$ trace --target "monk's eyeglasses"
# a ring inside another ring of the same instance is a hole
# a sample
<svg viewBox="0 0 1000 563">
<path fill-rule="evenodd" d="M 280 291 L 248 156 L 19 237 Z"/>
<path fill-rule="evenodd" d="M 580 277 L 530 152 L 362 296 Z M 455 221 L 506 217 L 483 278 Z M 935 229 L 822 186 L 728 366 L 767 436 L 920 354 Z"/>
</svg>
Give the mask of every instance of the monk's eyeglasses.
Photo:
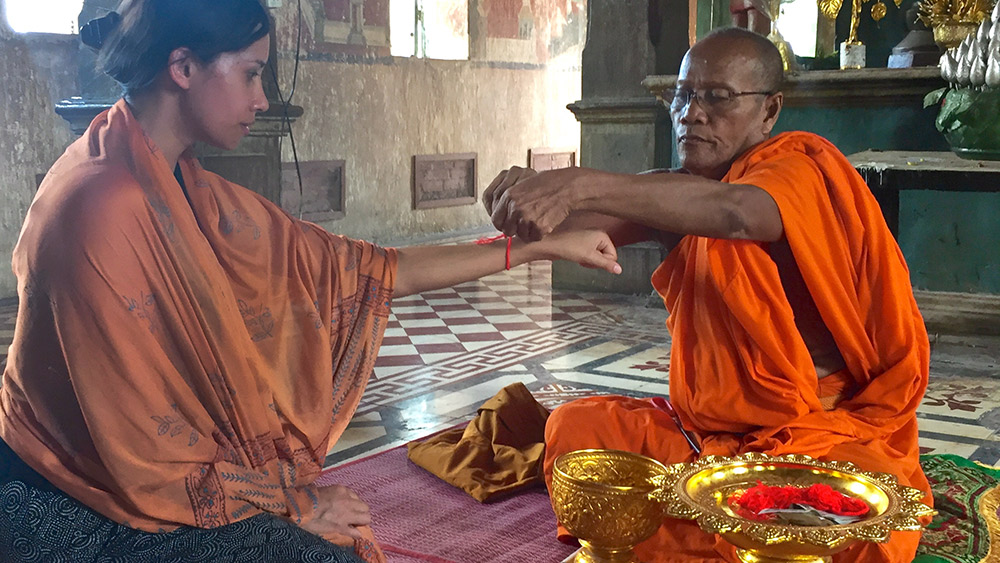
<svg viewBox="0 0 1000 563">
<path fill-rule="evenodd" d="M 770 91 L 750 91 L 736 92 L 726 88 L 695 89 L 687 88 L 679 88 L 665 92 L 662 96 L 663 102 L 671 111 L 680 111 L 687 107 L 693 99 L 697 99 L 705 111 L 722 111 L 731 107 L 740 96 L 757 95 L 770 96 L 776 92 Z"/>
</svg>

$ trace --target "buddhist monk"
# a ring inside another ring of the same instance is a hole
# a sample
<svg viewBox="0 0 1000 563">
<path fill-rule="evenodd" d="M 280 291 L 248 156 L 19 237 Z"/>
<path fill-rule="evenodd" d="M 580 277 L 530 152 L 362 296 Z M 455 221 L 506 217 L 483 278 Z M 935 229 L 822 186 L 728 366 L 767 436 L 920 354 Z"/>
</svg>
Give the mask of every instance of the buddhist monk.
<svg viewBox="0 0 1000 563">
<path fill-rule="evenodd" d="M 930 491 L 918 462 L 917 407 L 928 383 L 929 341 L 911 290 L 907 267 L 871 193 L 845 157 L 828 141 L 804 131 L 770 136 L 782 107 L 782 65 L 779 53 L 766 38 L 741 29 L 730 28 L 711 33 L 692 47 L 683 58 L 675 90 L 665 95 L 675 131 L 681 170 L 635 176 L 575 168 L 538 173 L 516 169 L 502 172 L 488 189 L 484 200 L 497 227 L 528 240 L 543 239 L 573 224 L 603 225 L 617 245 L 648 239 L 660 240 L 671 252 L 651 277 L 670 314 L 667 325 L 672 337 L 669 376 L 670 398 L 678 420 L 672 418 L 663 398 L 596 397 L 578 400 L 556 409 L 546 423 L 545 474 L 550 480 L 553 462 L 561 453 L 584 448 L 615 448 L 640 453 L 666 463 L 688 462 L 707 455 L 736 455 L 747 452 L 806 454 L 820 459 L 850 461 L 867 470 L 893 473 L 906 485 Z M 649 562 L 736 561 L 733 548 L 689 522 L 665 520 L 657 534 L 636 549 L 641 560 Z M 888 544 L 861 544 L 835 557 L 835 562 L 911 562 L 919 540 L 919 532 L 895 533 Z"/>
<path fill-rule="evenodd" d="M 501 240 L 488 245 L 388 248 L 334 234 L 295 218 L 262 197 L 203 169 L 189 150 L 198 141 L 231 150 L 248 134 L 256 114 L 268 108 L 261 82 L 269 54 L 269 17 L 259 0 L 126 0 L 118 9 L 84 27 L 80 36 L 99 51 L 99 65 L 123 86 L 125 97 L 100 114 L 48 172 L 27 214 L 12 260 L 18 283 L 19 309 L 0 396 L 0 561 L 48 561 L 205 562 L 369 562 L 385 560 L 369 532 L 370 514 L 361 491 L 313 485 L 330 448 L 346 428 L 372 371 L 393 298 L 451 285 L 536 259 L 562 258 L 619 272 L 610 238 L 598 231 L 567 232 L 534 242 Z"/>
</svg>

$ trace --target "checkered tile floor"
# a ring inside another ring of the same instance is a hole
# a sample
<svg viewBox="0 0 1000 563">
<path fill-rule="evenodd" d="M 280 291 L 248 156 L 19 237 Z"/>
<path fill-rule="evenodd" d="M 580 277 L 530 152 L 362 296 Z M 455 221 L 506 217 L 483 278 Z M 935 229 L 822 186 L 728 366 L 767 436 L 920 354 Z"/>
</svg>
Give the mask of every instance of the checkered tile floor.
<svg viewBox="0 0 1000 563">
<path fill-rule="evenodd" d="M 477 281 L 445 289 L 399 299 L 393 302 L 393 318 L 389 323 L 376 365 L 375 376 L 379 378 L 401 372 L 414 366 L 429 365 L 455 356 L 480 350 L 498 342 L 514 340 L 601 311 L 600 306 L 614 303 L 622 299 L 593 296 L 586 298 L 573 294 L 551 292 L 548 267 L 540 265 L 529 265 Z"/>
<path fill-rule="evenodd" d="M 396 300 L 375 370 L 355 417 L 328 457 L 329 466 L 390 448 L 471 419 L 479 405 L 509 383 L 523 382 L 541 403 L 551 408 L 578 397 L 614 393 L 641 397 L 668 394 L 669 339 L 664 323 L 667 313 L 658 307 L 646 307 L 647 298 L 551 291 L 549 264 L 531 264 L 452 288 Z M 1000 338 L 949 337 L 935 336 L 932 349 L 931 384 L 917 415 L 921 418 L 920 442 L 924 452 L 953 453 L 992 465 L 1000 462 Z M 11 339 L 16 306 L 0 304 L 0 352 L 5 353 Z"/>
</svg>

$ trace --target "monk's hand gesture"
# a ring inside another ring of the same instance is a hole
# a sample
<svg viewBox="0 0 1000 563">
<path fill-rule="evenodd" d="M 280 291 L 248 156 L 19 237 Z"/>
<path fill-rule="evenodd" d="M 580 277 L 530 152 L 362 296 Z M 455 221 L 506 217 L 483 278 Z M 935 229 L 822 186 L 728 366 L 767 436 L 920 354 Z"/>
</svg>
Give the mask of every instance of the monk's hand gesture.
<svg viewBox="0 0 1000 563">
<path fill-rule="evenodd" d="M 371 519 L 368 505 L 352 490 L 343 486 L 333 485 L 316 489 L 319 499 L 317 508 L 311 520 L 301 525 L 303 529 L 329 539 L 346 536 L 352 538 L 360 538 L 361 534 L 356 527 L 370 525 Z"/>
<path fill-rule="evenodd" d="M 515 236 L 526 241 L 538 241 L 553 231 L 569 214 L 572 209 L 572 192 L 568 186 L 575 177 L 577 168 L 566 168 L 538 173 L 531 169 L 513 167 L 500 173 L 484 192 L 483 201 L 495 227 L 509 236 Z"/>
<path fill-rule="evenodd" d="M 575 262 L 585 267 L 605 270 L 616 275 L 621 273 L 621 267 L 617 262 L 617 251 L 609 236 L 603 231 L 592 229 L 561 230 L 551 234 L 538 242 L 530 243 L 539 258 L 550 260 L 562 259 Z"/>
</svg>

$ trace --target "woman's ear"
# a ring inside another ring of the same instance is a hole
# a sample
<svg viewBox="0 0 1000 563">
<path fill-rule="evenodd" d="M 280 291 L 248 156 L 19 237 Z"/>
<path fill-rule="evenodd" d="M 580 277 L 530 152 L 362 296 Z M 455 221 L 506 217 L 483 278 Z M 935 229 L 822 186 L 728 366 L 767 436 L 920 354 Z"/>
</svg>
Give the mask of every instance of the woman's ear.
<svg viewBox="0 0 1000 563">
<path fill-rule="evenodd" d="M 179 87 L 186 90 L 190 87 L 193 74 L 197 69 L 198 63 L 197 59 L 192 51 L 184 46 L 173 50 L 168 57 L 167 76 Z"/>
</svg>

